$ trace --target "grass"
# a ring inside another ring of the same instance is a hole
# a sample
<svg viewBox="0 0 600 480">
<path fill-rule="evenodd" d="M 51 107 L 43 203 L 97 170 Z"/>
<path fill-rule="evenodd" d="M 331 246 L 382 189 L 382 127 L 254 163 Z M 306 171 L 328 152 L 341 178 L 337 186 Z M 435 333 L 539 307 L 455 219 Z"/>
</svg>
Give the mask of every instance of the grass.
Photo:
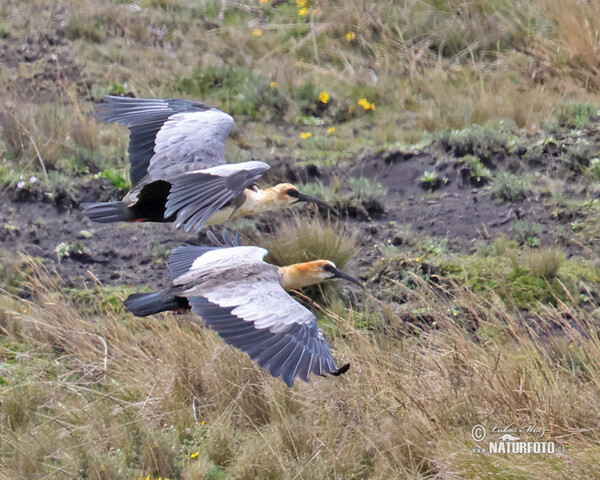
<svg viewBox="0 0 600 480">
<path fill-rule="evenodd" d="M 54 105 L 44 105 L 35 109 L 31 106 L 14 108 L 2 114 L 2 138 L 7 148 L 10 157 L 21 164 L 34 164 L 44 170 L 55 167 L 62 155 L 64 144 L 68 133 L 65 113 L 61 108 Z"/>
<path fill-rule="evenodd" d="M 267 261 L 280 266 L 320 259 L 326 259 L 335 263 L 338 268 L 342 269 L 356 254 L 358 250 L 358 239 L 356 233 L 330 219 L 322 220 L 318 215 L 306 216 L 299 214 L 293 214 L 270 227 L 268 233 L 260 233 L 253 236 L 249 243 L 263 247 L 269 251 Z"/>
<path fill-rule="evenodd" d="M 92 478 L 197 478 L 197 474 L 212 478 L 254 478 L 265 475 L 281 478 L 424 478 L 450 471 L 476 477 L 486 471 L 507 472 L 508 460 L 503 456 L 471 454 L 470 432 L 473 425 L 537 424 L 548 429 L 546 436 L 567 449 L 564 456 L 521 456 L 511 467 L 520 478 L 535 467 L 537 475 L 558 479 L 567 468 L 575 478 L 599 473 L 594 463 L 585 461 L 598 453 L 596 430 L 579 428 L 593 423 L 598 416 L 596 378 L 600 375 L 599 338 L 586 311 L 564 304 L 539 310 L 536 329 L 528 329 L 520 318 L 492 297 L 488 301 L 457 284 L 452 295 L 417 279 L 415 288 L 406 292 L 412 309 L 425 305 L 436 327 L 424 327 L 420 334 L 391 340 L 389 332 L 405 323 L 392 310 L 387 313 L 388 334 L 353 326 L 351 321 L 326 308 L 321 314 L 337 328 L 332 340 L 336 356 L 352 363 L 351 372 L 341 379 L 324 378 L 289 389 L 252 364 L 241 352 L 227 346 L 192 318 L 182 320 L 170 315 L 139 319 L 108 309 L 86 313 L 87 306 L 68 294 L 56 297 L 63 287 L 39 268 L 27 280 L 36 297 L 31 301 L 2 296 L 3 401 L 0 410 L 2 450 L 7 475 L 83 475 Z"/>
<path fill-rule="evenodd" d="M 527 188 L 525 180 L 518 176 L 509 172 L 502 172 L 497 175 L 491 186 L 492 197 L 507 202 L 521 202 L 526 198 Z"/>
<path fill-rule="evenodd" d="M 338 210 L 339 213 L 368 218 L 370 213 L 375 214 L 380 214 L 385 211 L 385 200 L 387 193 L 386 188 L 378 182 L 367 177 L 361 176 L 344 179 L 334 176 L 327 185 L 320 182 L 310 182 L 302 187 L 302 191 L 307 194 L 320 198 L 327 202 L 333 207 Z"/>
<path fill-rule="evenodd" d="M 108 169 L 96 174 L 100 177 L 105 178 L 110 181 L 111 185 L 115 188 L 119 190 L 124 194 L 130 189 L 131 183 L 128 177 L 124 175 L 122 171 L 115 169 Z"/>
</svg>

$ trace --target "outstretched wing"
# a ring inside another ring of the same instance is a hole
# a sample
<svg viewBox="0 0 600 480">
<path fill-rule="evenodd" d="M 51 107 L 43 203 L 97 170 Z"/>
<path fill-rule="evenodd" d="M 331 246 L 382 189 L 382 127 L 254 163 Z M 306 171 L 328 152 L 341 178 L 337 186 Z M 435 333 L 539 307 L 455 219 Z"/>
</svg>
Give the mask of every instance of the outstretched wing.
<svg viewBox="0 0 600 480">
<path fill-rule="evenodd" d="M 198 315 L 228 343 L 245 352 L 262 367 L 267 369 L 275 378 L 280 376 L 290 388 L 297 376 L 308 383 L 311 372 L 318 375 L 343 373 L 344 367 L 338 370 L 326 341 L 318 328 L 315 316 L 280 287 L 278 270 L 263 261 L 266 250 L 256 247 L 237 247 L 214 249 L 194 258 L 192 247 L 181 247 L 176 258 L 168 259 L 171 272 L 180 274 L 173 283 L 181 286 L 193 281 L 197 284 L 182 293 L 188 300 L 194 313 Z M 189 255 L 186 263 L 182 262 L 184 254 Z"/>
<path fill-rule="evenodd" d="M 223 229 L 222 234 L 223 242 L 219 241 L 212 231 L 206 231 L 209 241 L 215 246 L 207 246 L 185 245 L 177 247 L 170 256 L 167 263 L 172 281 L 191 271 L 195 261 L 204 254 L 216 250 L 226 248 L 243 246 L 237 230 L 236 230 L 232 239 L 227 229 Z M 252 251 L 258 260 L 262 260 L 265 251 L 261 249 L 257 251 L 254 246 Z M 229 257 L 224 257 L 230 262 Z"/>
<path fill-rule="evenodd" d="M 233 118 L 224 112 L 198 102 L 180 99 L 152 99 L 105 96 L 106 103 L 99 104 L 97 116 L 101 121 L 122 123 L 130 128 L 129 156 L 131 181 L 133 188 L 148 175 L 154 180 L 169 180 L 185 171 L 196 170 L 225 164 L 225 142 L 233 124 Z"/>
<path fill-rule="evenodd" d="M 257 161 L 250 161 L 241 163 L 224 165 L 186 173 L 172 180 L 172 185 L 166 205 L 165 219 L 176 213 L 177 218 L 173 225 L 173 230 L 185 225 L 185 231 L 190 231 L 193 227 L 197 232 L 209 218 L 229 202 L 242 194 L 244 190 L 254 183 L 270 168 L 267 164 Z"/>
</svg>

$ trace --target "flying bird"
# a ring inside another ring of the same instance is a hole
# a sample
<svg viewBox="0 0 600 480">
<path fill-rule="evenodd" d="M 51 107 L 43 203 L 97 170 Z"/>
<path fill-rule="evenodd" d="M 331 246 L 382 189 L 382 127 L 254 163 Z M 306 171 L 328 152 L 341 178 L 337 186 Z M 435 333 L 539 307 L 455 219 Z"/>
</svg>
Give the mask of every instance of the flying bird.
<svg viewBox="0 0 600 480">
<path fill-rule="evenodd" d="M 234 121 L 231 116 L 217 109 L 198 102 L 180 99 L 152 99 L 105 96 L 106 103 L 99 104 L 97 116 L 101 121 L 121 123 L 129 128 L 129 153 L 131 189 L 120 202 L 82 203 L 83 212 L 94 221 L 104 223 L 124 221 L 135 222 L 173 222 L 173 229 L 183 227 L 185 231 L 199 231 L 203 225 L 217 225 L 231 219 L 286 207 L 299 202 L 311 202 L 331 208 L 320 199 L 302 193 L 294 185 L 284 183 L 262 190 L 249 188 L 270 168 L 265 162 L 251 161 L 234 164 L 225 164 L 225 143 Z"/>
<path fill-rule="evenodd" d="M 268 251 L 257 246 L 239 246 L 239 238 L 234 243 L 226 232 L 222 235 L 227 244 L 215 247 L 183 246 L 176 248 L 167 263 L 172 281 L 170 288 L 152 293 L 139 293 L 131 295 L 125 300 L 125 307 L 136 316 L 145 316 L 169 310 L 190 309 L 198 315 L 228 343 L 248 354 L 250 358 L 269 371 L 274 378 L 280 377 L 290 388 L 297 376 L 308 383 L 310 373 L 339 375 L 348 370 L 349 364 L 337 368 L 327 343 L 317 325 L 315 315 L 290 296 L 287 292 L 335 278 L 342 278 L 359 285 L 359 281 L 337 269 L 333 262 L 320 260 L 279 267 L 266 263 L 263 259 Z"/>
</svg>

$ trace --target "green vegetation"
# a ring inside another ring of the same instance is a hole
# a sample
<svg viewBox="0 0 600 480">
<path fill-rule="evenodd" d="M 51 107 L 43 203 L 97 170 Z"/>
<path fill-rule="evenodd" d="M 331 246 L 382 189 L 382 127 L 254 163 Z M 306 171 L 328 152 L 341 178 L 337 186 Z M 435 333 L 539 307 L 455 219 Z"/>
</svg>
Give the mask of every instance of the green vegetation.
<svg viewBox="0 0 600 480">
<path fill-rule="evenodd" d="M 478 157 L 471 155 L 467 155 L 467 156 L 460 158 L 459 162 L 466 164 L 469 171 L 470 178 L 473 183 L 477 185 L 481 185 L 487 183 L 492 179 L 492 175 L 490 170 L 484 165 Z"/>
<path fill-rule="evenodd" d="M 57 255 L 59 259 L 66 257 L 77 256 L 83 256 L 87 257 L 91 256 L 91 252 L 88 248 L 84 246 L 79 242 L 62 242 L 56 246 L 55 250 Z"/>
<path fill-rule="evenodd" d="M 386 188 L 378 182 L 366 177 L 362 176 L 360 177 L 352 177 L 346 180 L 336 177 L 331 180 L 328 185 L 312 182 L 307 184 L 302 187 L 302 191 L 307 194 L 323 199 L 336 209 L 363 217 L 368 218 L 370 213 L 381 214 L 385 209 L 385 201 L 387 193 Z"/>
<path fill-rule="evenodd" d="M 567 259 L 564 251 L 559 247 L 525 248 L 520 250 L 515 242 L 501 238 L 482 249 L 476 255 L 448 255 L 439 250 L 429 249 L 424 258 L 417 257 L 413 260 L 407 260 L 404 255 L 382 259 L 372 267 L 368 276 L 373 288 L 379 289 L 378 285 L 383 283 L 386 287 L 382 293 L 393 296 L 399 294 L 398 285 L 412 290 L 422 288 L 421 279 L 428 281 L 435 275 L 438 283 L 447 284 L 451 291 L 466 286 L 480 298 L 490 301 L 497 299 L 503 302 L 507 308 L 517 311 L 544 310 L 551 306 L 571 304 L 575 307 L 588 298 L 580 295 L 581 285 L 595 285 L 600 279 L 600 264 Z M 600 293 L 597 286 L 591 286 L 593 292 Z M 388 281 L 397 286 L 390 288 Z"/>
<path fill-rule="evenodd" d="M 490 299 L 497 296 L 509 307 L 515 307 L 520 310 L 543 309 L 545 305 L 555 305 L 559 303 L 579 303 L 579 282 L 594 283 L 600 279 L 600 268 L 592 266 L 588 267 L 577 262 L 566 261 L 564 252 L 558 247 L 519 251 L 511 244 L 500 243 L 495 245 L 494 251 L 484 256 L 457 259 L 444 265 L 448 269 L 448 278 L 457 280 L 462 285 L 467 284 L 474 292 L 480 292 Z"/>
<path fill-rule="evenodd" d="M 491 187 L 492 196 L 502 201 L 511 202 L 520 202 L 525 199 L 527 191 L 526 183 L 524 179 L 516 175 L 509 172 L 501 172 L 496 177 Z"/>
<path fill-rule="evenodd" d="M 433 188 L 439 181 L 437 173 L 434 171 L 428 171 L 426 170 L 420 178 L 420 181 L 424 188 Z"/>
<path fill-rule="evenodd" d="M 519 136 L 516 132 L 515 126 L 512 122 L 508 122 L 504 120 L 500 120 L 495 123 L 489 123 L 485 125 L 470 125 L 464 128 L 449 130 L 442 130 L 434 135 L 436 145 L 442 150 L 451 153 L 458 158 L 469 156 L 476 158 L 485 165 L 494 162 L 497 157 L 512 151 L 515 146 L 519 143 Z"/>
<path fill-rule="evenodd" d="M 110 169 L 102 171 L 97 175 L 100 177 L 105 178 L 110 181 L 111 185 L 122 192 L 122 193 L 126 193 L 130 188 L 131 184 L 129 179 L 123 171 L 114 169 Z"/>
<path fill-rule="evenodd" d="M 591 177 L 595 180 L 600 181 L 600 158 L 593 158 L 590 162 L 590 166 L 589 173 Z"/>
</svg>

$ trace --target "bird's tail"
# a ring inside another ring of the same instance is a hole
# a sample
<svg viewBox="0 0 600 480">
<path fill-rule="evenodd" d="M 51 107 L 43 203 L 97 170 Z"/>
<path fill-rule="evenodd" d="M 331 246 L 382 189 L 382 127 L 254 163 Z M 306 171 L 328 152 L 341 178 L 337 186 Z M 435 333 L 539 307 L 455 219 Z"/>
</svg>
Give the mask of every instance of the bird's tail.
<svg viewBox="0 0 600 480">
<path fill-rule="evenodd" d="M 142 317 L 166 311 L 175 310 L 188 309 L 189 305 L 186 298 L 176 296 L 169 290 L 164 290 L 151 293 L 138 293 L 130 295 L 124 302 L 126 309 L 138 317 Z"/>
<path fill-rule="evenodd" d="M 101 223 L 110 223 L 124 221 L 133 221 L 135 216 L 131 208 L 124 202 L 119 201 L 117 202 L 109 202 L 85 203 L 81 205 L 84 214 L 88 216 L 93 221 Z"/>
</svg>

